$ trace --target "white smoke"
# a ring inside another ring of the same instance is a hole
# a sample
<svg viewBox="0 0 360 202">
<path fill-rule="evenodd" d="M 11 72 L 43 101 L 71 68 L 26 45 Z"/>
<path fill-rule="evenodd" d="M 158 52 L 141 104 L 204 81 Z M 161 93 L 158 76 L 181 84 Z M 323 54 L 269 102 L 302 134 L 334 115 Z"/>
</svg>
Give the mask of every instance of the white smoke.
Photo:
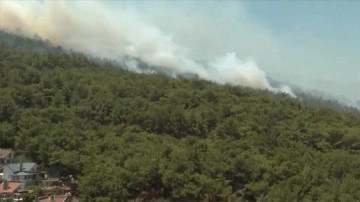
<svg viewBox="0 0 360 202">
<path fill-rule="evenodd" d="M 88 53 L 97 56 L 112 58 L 117 58 L 127 56 L 137 58 L 151 66 L 159 67 L 166 71 L 175 72 L 176 74 L 189 73 L 197 74 L 201 78 L 221 83 L 226 83 L 251 87 L 259 89 L 265 89 L 275 92 L 283 92 L 295 97 L 288 85 L 277 88 L 271 86 L 264 71 L 260 70 L 253 60 L 241 61 L 233 50 L 216 57 L 210 55 L 205 59 L 209 62 L 201 63 L 195 62 L 191 45 L 186 47 L 175 42 L 172 35 L 167 34 L 147 18 L 146 14 L 140 13 L 136 6 L 130 6 L 126 4 L 118 4 L 116 12 L 107 7 L 105 3 L 89 1 L 50 1 L 38 1 L 16 1 L 0 1 L 0 28 L 14 32 L 21 30 L 23 34 L 31 35 L 36 34 L 45 39 L 49 39 L 54 43 L 74 50 Z M 142 71 L 137 66 L 137 62 L 133 60 L 125 60 L 124 63 L 131 69 L 138 72 Z M 210 30 L 188 26 L 195 31 L 194 38 L 198 32 L 206 32 Z M 210 26 L 211 22 L 205 25 L 198 22 L 193 23 L 197 25 Z M 218 40 L 210 37 L 206 40 Z M 225 32 L 222 37 L 227 37 Z M 193 24 L 190 20 L 187 24 Z"/>
</svg>

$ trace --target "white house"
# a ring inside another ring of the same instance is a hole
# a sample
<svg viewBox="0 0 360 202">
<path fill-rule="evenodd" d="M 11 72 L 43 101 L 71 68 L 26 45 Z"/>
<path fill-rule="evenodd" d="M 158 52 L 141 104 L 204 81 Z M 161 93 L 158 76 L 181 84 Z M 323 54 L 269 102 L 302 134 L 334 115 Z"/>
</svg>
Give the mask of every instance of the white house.
<svg viewBox="0 0 360 202">
<path fill-rule="evenodd" d="M 19 162 L 21 163 L 8 164 L 4 165 L 3 174 L 3 178 L 6 180 L 12 180 L 21 181 L 22 183 L 22 188 L 23 188 L 25 184 L 30 183 L 28 184 L 32 184 L 34 183 L 37 176 L 41 175 L 41 173 L 37 171 L 37 165 L 34 163 L 27 163 Z"/>
</svg>

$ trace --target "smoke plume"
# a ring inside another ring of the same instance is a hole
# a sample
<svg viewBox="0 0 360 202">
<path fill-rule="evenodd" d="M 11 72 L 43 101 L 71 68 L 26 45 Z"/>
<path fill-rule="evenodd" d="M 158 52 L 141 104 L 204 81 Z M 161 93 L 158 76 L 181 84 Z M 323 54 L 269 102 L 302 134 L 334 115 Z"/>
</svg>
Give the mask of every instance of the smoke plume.
<svg viewBox="0 0 360 202">
<path fill-rule="evenodd" d="M 246 58 L 242 60 L 237 57 L 238 51 L 224 49 L 229 45 L 224 44 L 225 39 L 219 39 L 220 35 L 226 39 L 228 30 L 221 31 L 221 26 L 215 29 L 210 20 L 206 21 L 200 15 L 207 15 L 206 11 L 216 8 L 217 2 L 208 2 L 207 8 L 203 13 L 192 6 L 187 11 L 200 16 L 200 18 L 186 19 L 186 13 L 173 6 L 174 15 L 166 16 L 164 12 L 161 19 L 155 14 L 148 16 L 150 11 L 127 2 L 116 3 L 116 9 L 108 7 L 109 2 L 79 1 L 60 1 L 0 1 L 0 28 L 12 32 L 18 32 L 31 36 L 35 34 L 56 44 L 67 48 L 97 56 L 115 59 L 122 58 L 129 68 L 136 71 L 140 71 L 135 61 L 125 59 L 130 57 L 139 59 L 149 65 L 158 67 L 165 72 L 172 72 L 176 74 L 195 74 L 202 78 L 222 84 L 226 83 L 251 87 L 258 89 L 265 89 L 275 92 L 283 92 L 295 97 L 289 86 L 273 87 L 268 80 L 265 72 L 260 69 L 252 59 Z M 164 5 L 157 3 L 156 8 L 164 10 Z M 176 28 L 177 23 L 181 28 L 187 30 L 180 30 Z M 235 39 L 231 38 L 226 43 L 230 43 Z M 201 59 L 206 62 L 196 62 Z M 214 19 L 221 23 L 221 19 Z M 178 36 L 176 41 L 173 37 Z M 215 50 L 206 50 L 210 48 Z M 163 21 L 171 21 L 166 23 Z"/>
</svg>

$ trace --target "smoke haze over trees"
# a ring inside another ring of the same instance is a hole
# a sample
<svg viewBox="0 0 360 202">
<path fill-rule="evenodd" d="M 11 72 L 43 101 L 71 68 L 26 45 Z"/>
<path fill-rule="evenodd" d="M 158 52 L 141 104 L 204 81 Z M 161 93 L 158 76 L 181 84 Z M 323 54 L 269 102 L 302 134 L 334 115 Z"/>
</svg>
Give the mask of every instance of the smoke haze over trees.
<svg viewBox="0 0 360 202">
<path fill-rule="evenodd" d="M 304 73 L 307 65 L 311 69 L 313 64 L 303 63 L 314 59 L 301 53 L 314 49 L 310 47 L 303 51 L 295 43 L 291 48 L 287 45 L 295 41 L 287 41 L 286 46 L 284 41 L 278 41 L 278 37 L 252 19 L 243 3 L 235 1 L 218 2 L 214 1 L 190 2 L 181 1 L 170 3 L 159 1 L 137 1 L 133 2 L 123 1 L 119 2 L 113 1 L 1 1 L 0 27 L 9 31 L 20 33 L 30 36 L 35 34 L 58 45 L 95 56 L 121 60 L 137 72 L 142 72 L 134 58 L 140 60 L 148 65 L 157 67 L 157 71 L 161 71 L 173 76 L 187 74 L 195 74 L 201 78 L 223 84 L 227 83 L 269 90 L 275 92 L 285 92 L 295 97 L 292 88 L 285 84 L 273 87 L 268 77 L 278 80 L 290 82 L 307 90 L 317 90 L 324 91 L 323 95 L 328 98 L 332 93 L 339 101 L 358 108 L 356 101 L 360 99 L 356 86 L 360 85 L 359 81 L 354 81 L 353 76 L 360 72 L 344 70 L 350 66 L 356 69 L 356 60 L 353 65 L 344 64 L 336 75 L 341 78 L 347 75 L 347 79 L 332 81 L 327 78 L 330 71 L 323 71 L 319 73 L 315 68 L 313 72 Z M 351 62 L 351 58 L 339 58 L 333 64 L 338 61 Z M 328 62 L 334 60 L 335 56 L 329 56 Z M 321 62 L 324 56 L 320 56 L 316 58 Z M 330 69 L 331 64 L 322 64 Z M 290 56 L 286 53 L 299 52 Z M 317 64 L 317 69 L 324 69 Z M 320 74 L 320 79 L 313 78 Z"/>
</svg>

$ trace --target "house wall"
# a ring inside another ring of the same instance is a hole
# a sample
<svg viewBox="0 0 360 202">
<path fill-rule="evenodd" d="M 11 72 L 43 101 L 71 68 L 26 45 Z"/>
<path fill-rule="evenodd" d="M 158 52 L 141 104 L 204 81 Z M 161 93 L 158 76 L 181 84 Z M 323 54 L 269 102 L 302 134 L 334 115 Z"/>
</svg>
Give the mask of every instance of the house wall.
<svg viewBox="0 0 360 202">
<path fill-rule="evenodd" d="M 32 175 L 19 175 L 21 176 L 13 175 L 11 176 L 11 180 L 22 181 L 31 181 L 35 180 L 36 176 L 37 175 L 30 174 Z"/>
<path fill-rule="evenodd" d="M 8 180 L 12 177 L 10 176 L 14 173 L 6 166 L 4 166 L 3 173 L 3 178 L 7 180 Z"/>
<path fill-rule="evenodd" d="M 9 157 L 10 162 L 7 163 L 13 163 L 15 155 L 15 151 L 12 149 L 11 148 L 10 159 Z"/>
<path fill-rule="evenodd" d="M 10 154 L 6 159 L 5 157 L 3 164 L 7 164 L 12 163 L 13 158 L 11 158 Z"/>
</svg>

